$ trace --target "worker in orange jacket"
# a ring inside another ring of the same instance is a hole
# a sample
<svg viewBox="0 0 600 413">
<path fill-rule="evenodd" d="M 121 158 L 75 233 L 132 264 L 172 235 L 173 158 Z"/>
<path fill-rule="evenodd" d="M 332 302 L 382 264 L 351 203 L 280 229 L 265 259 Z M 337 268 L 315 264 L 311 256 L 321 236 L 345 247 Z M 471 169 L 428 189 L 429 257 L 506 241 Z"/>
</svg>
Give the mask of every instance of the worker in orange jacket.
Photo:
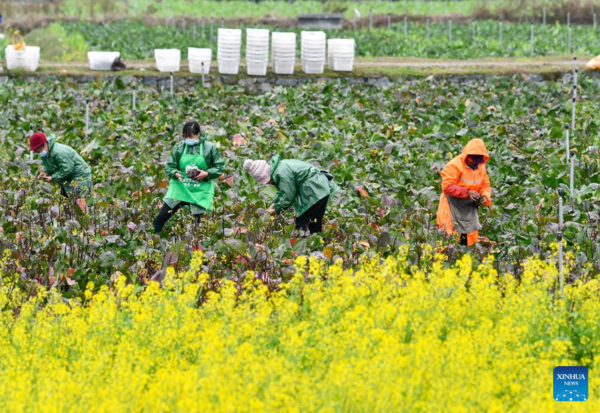
<svg viewBox="0 0 600 413">
<path fill-rule="evenodd" d="M 473 139 L 466 145 L 461 154 L 450 161 L 441 172 L 442 182 L 442 193 L 437 214 L 438 227 L 450 235 L 460 234 L 460 244 L 472 246 L 479 240 L 478 230 L 482 227 L 479 223 L 478 207 L 491 205 L 491 192 L 490 181 L 486 171 L 485 164 L 490 158 L 483 140 L 479 139 Z"/>
</svg>

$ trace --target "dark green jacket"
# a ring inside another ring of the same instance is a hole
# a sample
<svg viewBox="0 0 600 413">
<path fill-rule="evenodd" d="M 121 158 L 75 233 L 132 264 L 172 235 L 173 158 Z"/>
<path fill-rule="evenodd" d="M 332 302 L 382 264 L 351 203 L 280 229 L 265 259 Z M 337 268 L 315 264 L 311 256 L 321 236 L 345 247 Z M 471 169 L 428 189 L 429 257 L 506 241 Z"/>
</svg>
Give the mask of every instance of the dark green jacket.
<svg viewBox="0 0 600 413">
<path fill-rule="evenodd" d="M 50 135 L 48 139 L 49 151 L 48 157 L 42 158 L 42 163 L 46 173 L 52 177 L 53 181 L 59 183 L 69 195 L 73 188 L 76 181 L 76 186 L 84 185 L 87 188 L 79 188 L 83 190 L 91 190 L 92 182 L 91 169 L 87 164 L 75 150 L 69 146 L 56 142 L 56 135 Z"/>
<path fill-rule="evenodd" d="M 204 146 L 203 154 L 205 158 L 208 168 L 205 172 L 208 172 L 208 176 L 205 180 L 213 180 L 217 179 L 223 174 L 225 167 L 225 162 L 216 146 L 211 142 L 207 140 L 205 135 L 201 135 L 200 139 Z M 172 179 L 176 179 L 175 174 L 180 171 L 179 162 L 186 146 L 187 146 L 187 154 L 192 155 L 198 155 L 200 150 L 200 143 L 196 145 L 190 146 L 186 145 L 184 141 L 179 141 L 173 148 L 165 168 L 166 174 Z"/>
<path fill-rule="evenodd" d="M 339 190 L 338 186 L 333 181 L 329 181 L 326 176 L 321 173 L 321 170 L 307 162 L 296 160 L 281 160 L 279 156 L 275 156 L 271 161 L 271 178 L 277 189 L 277 194 L 273 202 L 277 213 L 294 206 L 297 216 L 301 215 L 320 200 L 328 196 L 333 195 Z"/>
</svg>

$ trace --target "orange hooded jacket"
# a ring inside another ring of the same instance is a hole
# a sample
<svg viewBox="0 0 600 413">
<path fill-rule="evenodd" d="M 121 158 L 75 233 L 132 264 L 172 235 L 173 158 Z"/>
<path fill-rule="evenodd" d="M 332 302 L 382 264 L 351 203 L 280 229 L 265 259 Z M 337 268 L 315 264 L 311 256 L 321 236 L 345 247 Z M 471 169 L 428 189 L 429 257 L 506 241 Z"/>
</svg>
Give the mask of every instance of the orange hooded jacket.
<svg viewBox="0 0 600 413">
<path fill-rule="evenodd" d="M 475 191 L 486 197 L 485 207 L 491 205 L 491 192 L 490 181 L 486 171 L 485 164 L 490 158 L 483 140 L 479 139 L 473 139 L 466 145 L 461 154 L 450 161 L 444 168 L 441 173 L 442 181 L 442 193 L 437 214 L 437 223 L 439 228 L 444 229 L 447 234 L 451 235 L 455 234 L 449 203 L 445 193 L 452 194 L 457 192 L 462 192 L 467 193 L 468 190 Z M 484 164 L 480 164 L 476 170 L 473 170 L 467 166 L 466 159 L 468 155 L 484 155 Z M 479 240 L 477 230 L 467 234 L 467 245 L 471 246 Z M 460 190 L 466 188 L 465 192 Z"/>
</svg>

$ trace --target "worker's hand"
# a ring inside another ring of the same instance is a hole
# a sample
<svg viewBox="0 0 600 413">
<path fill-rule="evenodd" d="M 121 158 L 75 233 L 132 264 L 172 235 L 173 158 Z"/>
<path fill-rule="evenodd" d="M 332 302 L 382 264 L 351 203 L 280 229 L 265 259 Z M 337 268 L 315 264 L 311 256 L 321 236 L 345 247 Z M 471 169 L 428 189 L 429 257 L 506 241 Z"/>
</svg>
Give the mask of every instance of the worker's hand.
<svg viewBox="0 0 600 413">
<path fill-rule="evenodd" d="M 274 208 L 270 208 L 265 211 L 265 212 L 271 215 L 275 215 L 276 213 L 275 209 Z"/>
<path fill-rule="evenodd" d="M 182 179 L 181 172 L 177 172 L 175 175 L 176 178 L 181 182 L 182 182 Z"/>
<path fill-rule="evenodd" d="M 47 175 L 45 171 L 40 171 L 38 177 L 39 175 L 39 178 L 44 180 L 48 182 L 50 182 L 52 180 L 51 176 Z M 48 179 L 49 178 L 51 179 Z"/>
<path fill-rule="evenodd" d="M 200 181 L 202 181 L 208 177 L 208 172 L 202 170 L 196 175 L 195 180 Z"/>
<path fill-rule="evenodd" d="M 479 193 L 475 191 L 469 190 L 468 193 L 469 199 L 474 202 L 476 202 L 480 199 L 480 195 Z"/>
</svg>

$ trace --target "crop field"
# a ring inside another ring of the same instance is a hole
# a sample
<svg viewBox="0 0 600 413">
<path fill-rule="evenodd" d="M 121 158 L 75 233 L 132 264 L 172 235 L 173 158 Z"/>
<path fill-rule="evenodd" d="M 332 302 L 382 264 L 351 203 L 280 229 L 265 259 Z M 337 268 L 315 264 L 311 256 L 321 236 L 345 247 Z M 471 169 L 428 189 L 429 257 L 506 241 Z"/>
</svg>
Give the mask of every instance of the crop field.
<svg viewBox="0 0 600 413">
<path fill-rule="evenodd" d="M 490 57 L 571 56 L 595 56 L 600 48 L 600 37 L 592 25 L 573 25 L 571 29 L 571 45 L 569 49 L 569 28 L 565 25 L 534 25 L 534 53 L 531 53 L 531 29 L 529 24 L 503 22 L 502 29 L 498 21 L 486 20 L 468 24 L 453 24 L 448 22 L 424 23 L 407 22 L 405 31 L 404 22 L 394 22 L 390 28 L 375 28 L 371 31 L 364 28 L 360 30 L 327 30 L 327 38 L 354 38 L 356 42 L 356 55 L 362 57 L 414 57 L 444 59 L 472 59 Z M 189 18 L 184 27 L 181 19 L 174 28 L 174 20 L 167 26 L 153 26 L 140 21 L 121 20 L 101 25 L 83 21 L 55 23 L 44 29 L 37 29 L 25 35 L 26 44 L 42 46 L 42 61 L 66 62 L 73 61 L 86 61 L 88 50 L 106 51 L 111 50 L 120 51 L 124 60 L 154 60 L 154 49 L 177 47 L 182 51 L 182 58 L 187 59 L 187 47 L 213 48 L 213 57 L 217 52 L 217 32 L 221 24 L 219 20 L 214 19 L 212 31 L 209 19 L 193 21 Z M 298 33 L 297 53 L 300 53 L 300 30 L 281 29 Z M 0 46 L 8 44 L 9 38 L 0 41 Z M 276 26 L 270 26 L 271 31 L 277 30 Z"/>
<path fill-rule="evenodd" d="M 408 81 L 387 89 L 331 83 L 294 88 L 277 87 L 265 93 L 239 87 L 179 90 L 173 98 L 154 89 L 140 88 L 136 114 L 131 111 L 131 88 L 120 79 L 112 83 L 98 82 L 84 89 L 63 82 L 29 83 L 13 80 L 1 85 L 2 190 L 0 194 L 2 238 L 18 260 L 13 262 L 28 281 L 50 286 L 53 274 L 68 274 L 79 284 L 62 286 L 74 295 L 82 292 L 87 282 L 105 283 L 117 272 L 128 275 L 136 285 L 143 285 L 160 267 L 165 253 L 203 249 L 210 258 L 209 269 L 219 277 L 251 269 L 271 281 L 285 278 L 293 258 L 318 248 L 324 258 L 334 261 L 338 256 L 352 264 L 363 251 L 394 255 L 402 244 L 409 246 L 414 266 L 424 257 L 424 244 L 457 255 L 452 241 L 438 234 L 434 217 L 440 194 L 440 170 L 471 138 L 483 138 L 491 152 L 490 169 L 494 206 L 484 214 L 483 233 L 498 244 L 490 249 L 482 248 L 480 254 L 495 253 L 497 269 L 520 273 L 524 262 L 533 254 L 550 257 L 557 230 L 558 188 L 565 188 L 565 236 L 571 256 L 569 266 L 577 277 L 599 272 L 597 238 L 600 228 L 598 196 L 598 110 L 596 102 L 599 86 L 593 78 L 583 77 L 577 110 L 578 126 L 571 139 L 571 148 L 576 151 L 575 188 L 571 203 L 564 143 L 564 124 L 570 121 L 569 84 L 537 83 L 515 77 L 463 83 L 430 80 Z M 207 134 L 223 153 L 227 163 L 223 181 L 217 183 L 216 211 L 196 229 L 182 214 L 169 225 L 169 236 L 157 240 L 149 232 L 168 181 L 163 166 L 172 147 L 179 139 L 184 120 L 194 118 L 206 126 Z M 240 168 L 245 158 L 270 158 L 277 153 L 286 158 L 306 159 L 330 171 L 345 191 L 333 204 L 323 236 L 289 241 L 292 227 L 289 215 L 273 220 L 258 213 L 275 193 L 271 187 L 258 188 Z M 41 163 L 26 150 L 27 136 L 32 128 L 56 132 L 64 142 L 78 149 L 93 168 L 94 202 L 89 216 L 78 216 L 53 187 L 34 180 Z M 86 139 L 84 128 L 85 98 L 91 98 L 91 132 Z"/>
<path fill-rule="evenodd" d="M 592 22 L 592 12 L 599 10 L 600 4 L 599 0 L 484 0 L 402 0 L 386 1 L 330 0 L 326 1 L 304 0 L 265 0 L 261 1 L 235 0 L 226 1 L 210 0 L 56 0 L 49 2 L 25 2 L 17 0 L 0 0 L 0 7 L 6 16 L 17 18 L 32 16 L 63 16 L 71 18 L 90 18 L 121 16 L 156 16 L 160 17 L 187 16 L 221 17 L 230 18 L 268 17 L 274 19 L 295 18 L 298 14 L 319 13 L 341 13 L 348 19 L 354 18 L 356 9 L 365 21 L 370 11 L 375 15 L 393 14 L 399 16 L 471 16 L 475 17 L 494 16 L 503 17 L 513 21 L 542 21 L 544 8 L 548 21 L 565 20 L 568 12 L 576 22 Z"/>
<path fill-rule="evenodd" d="M 192 13 L 202 16 L 222 16 L 231 17 L 260 16 L 271 15 L 285 17 L 295 17 L 299 14 L 341 12 L 350 18 L 354 16 L 354 9 L 358 9 L 365 19 L 370 11 L 376 14 L 392 13 L 399 14 L 413 14 L 417 15 L 432 14 L 445 15 L 453 13 L 470 14 L 480 2 L 473 0 L 454 2 L 436 0 L 424 2 L 411 0 L 407 1 L 382 2 L 374 1 L 355 2 L 349 1 L 332 1 L 328 3 L 317 1 L 297 1 L 293 2 L 285 1 L 266 1 L 257 3 L 245 1 L 229 2 L 224 3 L 215 1 L 190 1 L 179 0 L 158 3 L 154 0 L 139 0 L 135 6 L 131 7 L 131 12 L 135 14 L 146 14 L 150 11 L 159 16 L 174 16 Z"/>
<path fill-rule="evenodd" d="M 295 17 L 299 14 L 342 12 L 347 17 L 353 17 L 356 8 L 366 17 L 370 10 L 377 15 L 386 13 L 424 15 L 429 14 L 444 15 L 461 13 L 470 15 L 476 7 L 484 5 L 483 0 L 466 0 L 458 2 L 440 0 L 426 1 L 416 0 L 387 2 L 373 1 L 337 1 L 326 2 L 307 0 L 302 0 L 291 2 L 284 0 L 274 1 L 270 0 L 257 2 L 252 1 L 176 0 L 164 1 L 158 0 L 62 0 L 48 4 L 43 7 L 39 4 L 23 4 L 17 1 L 1 0 L 0 5 L 7 15 L 19 15 L 25 13 L 55 13 L 70 17 L 108 16 L 117 14 L 132 16 L 151 15 L 162 16 L 191 15 L 211 17 L 260 17 L 264 16 Z M 506 5 L 507 1 L 495 1 L 491 3 L 485 2 L 486 6 Z"/>
<path fill-rule="evenodd" d="M 141 293 L 121 277 L 110 290 L 105 285 L 94 295 L 89 289 L 80 303 L 66 302 L 54 291 L 42 292 L 25 304 L 14 318 L 12 304 L 23 298 L 19 290 L 11 289 L 13 279 L 4 275 L 0 295 L 3 308 L 0 335 L 0 407 L 4 411 L 138 412 L 263 411 L 350 412 L 442 411 L 464 406 L 464 411 L 551 411 L 558 407 L 552 396 L 552 370 L 559 365 L 584 365 L 590 368 L 589 392 L 596 395 L 600 389 L 598 360 L 600 292 L 597 280 L 579 280 L 565 288 L 565 300 L 556 299 L 552 293 L 557 268 L 532 258 L 519 279 L 495 272 L 493 259 L 475 268 L 468 255 L 449 269 L 438 259 L 429 271 L 412 267 L 406 253 L 382 261 L 365 259 L 353 270 L 345 270 L 338 264 L 328 268 L 318 259 L 297 258 L 292 281 L 270 295 L 264 284 L 248 274 L 242 286 L 230 280 L 214 293 L 209 274 L 202 271 L 203 256 L 197 252 L 190 270 L 171 276 L 162 288 L 153 282 Z M 561 403 L 561 412 L 594 412 L 600 407 L 596 396 L 583 403 Z"/>
<path fill-rule="evenodd" d="M 349 84 L 343 80 L 288 87 L 266 85 L 232 86 L 222 85 L 177 87 L 174 93 L 137 83 L 136 110 L 132 108 L 133 76 L 81 85 L 61 77 L 35 81 L 17 77 L 3 78 L 0 90 L 0 411 L 311 411 L 346 412 L 445 411 L 461 405 L 465 411 L 550 411 L 556 407 L 552 395 L 552 369 L 562 365 L 588 366 L 590 395 L 600 392 L 598 372 L 600 290 L 599 111 L 600 82 L 593 75 L 579 75 L 575 127 L 569 143 L 575 158 L 572 193 L 563 126 L 571 121 L 572 77 L 558 82 L 535 82 L 522 75 L 456 81 L 449 78 L 399 79 L 389 87 Z M 151 224 L 163 201 L 169 181 L 163 168 L 186 120 L 197 119 L 226 161 L 225 173 L 216 183 L 215 209 L 198 224 L 184 208 L 168 222 L 163 234 L 155 235 Z M 274 186 L 261 186 L 241 168 L 246 159 L 269 159 L 274 155 L 307 161 L 330 172 L 342 190 L 328 208 L 323 233 L 301 238 L 295 231 L 291 212 L 271 217 L 264 213 L 275 193 Z M 491 240 L 468 249 L 436 229 L 436 214 L 441 192 L 440 170 L 473 138 L 484 139 L 491 157 L 486 166 L 491 181 L 493 206 L 481 210 L 482 234 Z M 37 179 L 41 157 L 28 151 L 28 136 L 40 129 L 76 149 L 92 168 L 94 188 L 87 215 L 60 194 L 58 187 Z M 563 292 L 559 285 L 557 231 L 564 233 Z M 567 402 L 566 411 L 598 411 L 598 398 L 591 398 L 578 409 Z M 564 226 L 558 224 L 559 190 L 564 202 Z M 86 134 L 86 99 L 90 100 L 90 125 Z"/>
</svg>

